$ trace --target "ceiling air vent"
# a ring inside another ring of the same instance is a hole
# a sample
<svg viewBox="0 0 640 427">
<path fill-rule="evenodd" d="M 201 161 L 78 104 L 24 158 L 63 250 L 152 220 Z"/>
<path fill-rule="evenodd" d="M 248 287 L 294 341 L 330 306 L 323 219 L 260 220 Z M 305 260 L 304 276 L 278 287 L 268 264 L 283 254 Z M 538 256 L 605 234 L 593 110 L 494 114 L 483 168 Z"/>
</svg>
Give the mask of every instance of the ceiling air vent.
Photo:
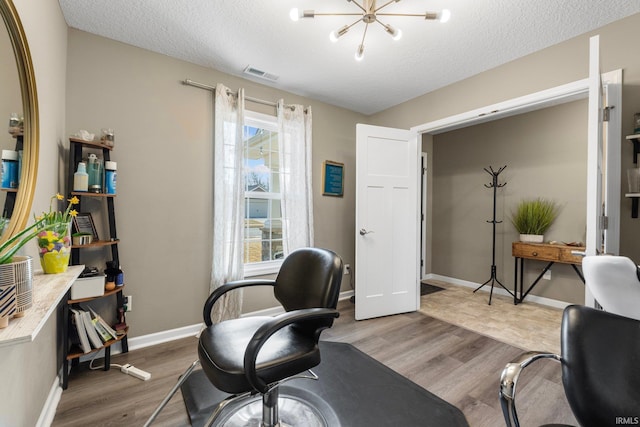
<svg viewBox="0 0 640 427">
<path fill-rule="evenodd" d="M 279 76 L 272 74 L 266 72 L 253 67 L 249 65 L 242 71 L 246 74 L 248 74 L 254 77 L 256 77 L 272 81 L 277 81 L 279 77 Z"/>
</svg>

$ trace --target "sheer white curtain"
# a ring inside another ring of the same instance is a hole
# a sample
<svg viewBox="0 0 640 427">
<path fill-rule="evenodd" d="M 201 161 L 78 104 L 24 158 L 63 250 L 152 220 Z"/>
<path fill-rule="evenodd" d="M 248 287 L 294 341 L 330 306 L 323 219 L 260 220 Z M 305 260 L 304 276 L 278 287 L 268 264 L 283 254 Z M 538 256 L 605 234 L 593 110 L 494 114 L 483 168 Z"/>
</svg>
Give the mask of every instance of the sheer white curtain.
<svg viewBox="0 0 640 427">
<path fill-rule="evenodd" d="M 282 99 L 277 104 L 281 195 L 282 214 L 284 223 L 283 232 L 283 245 L 285 255 L 300 247 L 312 247 L 314 242 L 313 226 L 312 169 L 312 116 L 310 107 L 305 108 L 301 105 L 285 105 Z"/>
<path fill-rule="evenodd" d="M 218 83 L 215 90 L 214 109 L 214 213 L 212 273 L 210 287 L 210 292 L 227 282 L 243 278 L 243 260 L 244 192 L 243 164 L 244 91 L 240 89 L 236 95 L 223 85 Z M 212 317 L 214 322 L 237 317 L 241 314 L 242 294 L 240 289 L 228 293 L 216 303 Z"/>
</svg>

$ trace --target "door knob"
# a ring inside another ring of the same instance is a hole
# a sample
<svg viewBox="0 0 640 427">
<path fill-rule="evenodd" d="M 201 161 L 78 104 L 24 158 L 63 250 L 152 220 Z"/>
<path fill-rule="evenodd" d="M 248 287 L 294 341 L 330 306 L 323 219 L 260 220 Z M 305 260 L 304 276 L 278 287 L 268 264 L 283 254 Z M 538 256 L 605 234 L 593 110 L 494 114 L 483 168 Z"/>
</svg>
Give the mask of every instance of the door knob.
<svg viewBox="0 0 640 427">
<path fill-rule="evenodd" d="M 367 231 L 366 229 L 362 228 L 359 232 L 361 236 L 363 236 L 367 234 L 373 233 L 373 231 Z"/>
</svg>

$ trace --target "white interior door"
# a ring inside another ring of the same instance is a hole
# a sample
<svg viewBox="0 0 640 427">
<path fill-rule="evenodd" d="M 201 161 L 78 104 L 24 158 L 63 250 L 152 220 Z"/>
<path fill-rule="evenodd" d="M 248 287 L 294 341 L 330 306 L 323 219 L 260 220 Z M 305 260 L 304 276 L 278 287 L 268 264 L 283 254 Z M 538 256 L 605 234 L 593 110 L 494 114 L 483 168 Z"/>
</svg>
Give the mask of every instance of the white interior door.
<svg viewBox="0 0 640 427">
<path fill-rule="evenodd" d="M 358 124 L 356 142 L 356 259 L 355 316 L 358 320 L 418 310 L 419 306 L 419 211 L 419 155 L 417 147 L 417 133 L 404 130 Z"/>
<path fill-rule="evenodd" d="M 619 254 L 620 210 L 620 144 L 622 71 L 620 70 L 601 75 L 599 64 L 599 36 L 594 36 L 590 40 L 588 131 L 587 188 L 586 254 Z M 589 289 L 585 287 L 585 305 L 593 307 L 596 303 Z"/>
<path fill-rule="evenodd" d="M 593 255 L 603 252 L 604 245 L 604 235 L 601 225 L 601 217 L 603 209 L 603 184 L 606 174 L 606 168 L 603 153 L 602 122 L 602 91 L 601 76 L 599 64 L 599 36 L 595 36 L 590 39 L 589 83 L 588 116 L 587 183 L 586 244 L 586 255 Z"/>
</svg>

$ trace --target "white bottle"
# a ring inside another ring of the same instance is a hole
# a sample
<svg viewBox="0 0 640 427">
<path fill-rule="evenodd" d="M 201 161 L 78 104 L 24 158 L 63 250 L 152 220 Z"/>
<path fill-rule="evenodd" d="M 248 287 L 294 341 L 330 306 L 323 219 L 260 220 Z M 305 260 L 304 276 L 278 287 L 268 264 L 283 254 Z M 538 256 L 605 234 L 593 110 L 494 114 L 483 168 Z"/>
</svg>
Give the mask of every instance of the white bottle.
<svg viewBox="0 0 640 427">
<path fill-rule="evenodd" d="M 77 171 L 74 174 L 73 192 L 74 191 L 84 192 L 88 191 L 88 174 L 86 171 L 86 164 L 83 162 L 79 162 Z"/>
</svg>

